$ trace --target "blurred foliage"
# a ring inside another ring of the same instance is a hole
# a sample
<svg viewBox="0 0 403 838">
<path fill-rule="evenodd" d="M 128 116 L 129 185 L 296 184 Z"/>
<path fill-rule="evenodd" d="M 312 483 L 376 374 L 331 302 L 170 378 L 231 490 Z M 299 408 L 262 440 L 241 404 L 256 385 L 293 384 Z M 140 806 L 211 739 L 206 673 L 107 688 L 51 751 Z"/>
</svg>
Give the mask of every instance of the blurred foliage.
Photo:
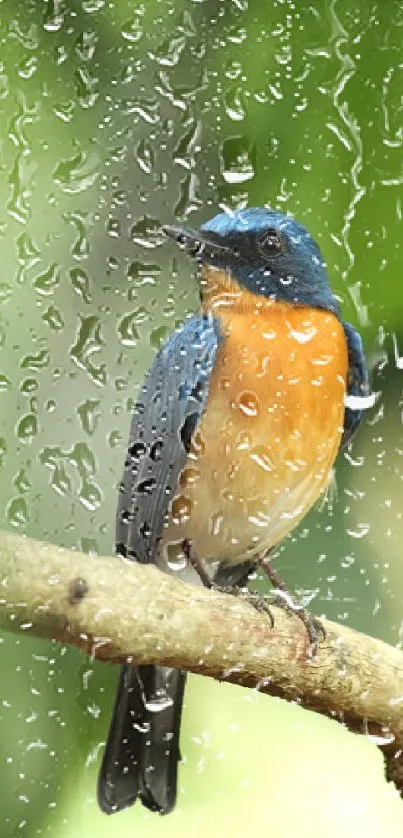
<svg viewBox="0 0 403 838">
<path fill-rule="evenodd" d="M 399 549 L 402 538 L 402 416 L 403 296 L 401 290 L 402 83 L 403 11 L 400 0 L 278 0 L 259 4 L 249 0 L 52 0 L 1 0 L 0 5 L 1 208 L 0 223 L 3 268 L 0 283 L 0 441 L 2 526 L 62 544 L 99 552 L 113 550 L 114 506 L 131 412 L 139 383 L 159 344 L 197 304 L 197 288 L 186 258 L 162 240 L 160 224 L 178 218 L 195 225 L 221 208 L 268 204 L 296 215 L 319 240 L 346 317 L 361 329 L 370 361 L 377 401 L 351 451 L 338 462 L 338 498 L 321 511 L 315 510 L 280 550 L 276 562 L 290 584 L 311 600 L 314 610 L 396 643 L 402 640 L 403 575 Z M 95 798 L 96 775 L 112 707 L 116 669 L 93 664 L 77 652 L 24 638 L 4 637 L 0 646 L 1 673 L 0 750 L 1 768 L 0 837 L 52 834 L 61 838 L 107 836 L 204 834 L 240 836 L 251 828 L 278 836 L 401 835 L 403 819 L 402 803 L 383 779 L 380 755 L 368 741 L 352 736 L 336 724 L 267 697 L 199 679 L 189 679 L 182 740 L 181 791 L 176 812 L 163 820 L 138 807 L 110 819 L 98 813 Z"/>
</svg>

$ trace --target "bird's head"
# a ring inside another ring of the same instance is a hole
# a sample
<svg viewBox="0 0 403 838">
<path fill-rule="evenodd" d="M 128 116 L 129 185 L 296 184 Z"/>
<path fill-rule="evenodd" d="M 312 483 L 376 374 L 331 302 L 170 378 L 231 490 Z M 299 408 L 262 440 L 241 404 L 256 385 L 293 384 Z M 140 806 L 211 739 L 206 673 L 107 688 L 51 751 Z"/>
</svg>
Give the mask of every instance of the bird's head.
<svg viewBox="0 0 403 838">
<path fill-rule="evenodd" d="M 180 226 L 164 226 L 165 233 L 182 245 L 201 267 L 201 289 L 203 298 L 203 282 L 210 291 L 215 275 L 227 278 L 227 285 L 233 290 L 222 296 L 222 305 L 229 304 L 229 298 L 245 290 L 259 298 L 329 310 L 338 315 L 339 308 L 330 286 L 321 252 L 318 246 L 305 228 L 295 220 L 279 212 L 256 208 L 251 208 L 228 213 L 219 214 L 195 230 Z M 225 286 L 225 282 L 217 281 L 215 287 Z"/>
</svg>

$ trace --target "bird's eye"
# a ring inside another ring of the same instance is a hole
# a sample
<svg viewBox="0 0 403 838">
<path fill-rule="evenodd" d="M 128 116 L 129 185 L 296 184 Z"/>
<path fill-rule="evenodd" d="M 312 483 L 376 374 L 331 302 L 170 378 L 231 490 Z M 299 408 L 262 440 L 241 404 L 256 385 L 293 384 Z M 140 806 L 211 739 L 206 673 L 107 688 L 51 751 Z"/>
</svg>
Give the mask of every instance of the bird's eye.
<svg viewBox="0 0 403 838">
<path fill-rule="evenodd" d="M 280 255 L 284 250 L 284 245 L 282 237 L 275 229 L 271 229 L 265 231 L 260 238 L 258 244 L 260 250 L 267 256 L 274 257 Z"/>
</svg>

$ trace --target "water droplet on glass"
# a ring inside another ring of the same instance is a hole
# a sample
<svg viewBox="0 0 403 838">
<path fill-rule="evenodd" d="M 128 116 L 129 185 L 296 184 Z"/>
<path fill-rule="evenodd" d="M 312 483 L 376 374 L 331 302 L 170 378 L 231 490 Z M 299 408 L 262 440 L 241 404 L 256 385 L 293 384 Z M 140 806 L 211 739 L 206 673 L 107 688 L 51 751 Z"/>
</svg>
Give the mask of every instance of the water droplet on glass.
<svg viewBox="0 0 403 838">
<path fill-rule="evenodd" d="M 373 407 L 378 399 L 379 397 L 379 393 L 372 393 L 367 396 L 363 396 L 345 395 L 345 406 L 353 410 L 365 410 Z"/>
<path fill-rule="evenodd" d="M 347 529 L 347 533 L 353 538 L 360 539 L 367 535 L 370 529 L 370 523 L 358 523 L 355 529 Z"/>
<path fill-rule="evenodd" d="M 166 693 L 161 693 L 160 695 L 156 695 L 151 697 L 145 701 L 145 706 L 147 710 L 153 713 L 158 713 L 163 711 L 167 709 L 173 705 L 173 699 Z"/>
<path fill-rule="evenodd" d="M 77 97 L 80 104 L 84 109 L 87 109 L 93 107 L 99 96 L 99 78 L 90 71 L 88 67 L 77 67 L 74 74 Z"/>
<path fill-rule="evenodd" d="M 70 272 L 70 276 L 73 288 L 78 295 L 82 297 L 83 301 L 87 304 L 91 302 L 90 281 L 88 276 L 85 271 L 81 268 L 73 268 Z"/>
<path fill-rule="evenodd" d="M 53 171 L 53 178 L 55 183 L 59 185 L 62 190 L 67 193 L 79 193 L 85 191 L 95 183 L 99 176 L 100 172 L 100 164 L 99 155 L 93 151 L 89 152 L 85 152 L 80 149 L 70 158 L 63 160 L 57 165 Z"/>
<path fill-rule="evenodd" d="M 136 43 L 140 40 L 143 35 L 143 28 L 141 23 L 140 14 L 140 9 L 134 13 L 132 18 L 128 20 L 122 25 L 121 32 L 122 37 L 127 41 L 131 43 Z"/>
<path fill-rule="evenodd" d="M 22 417 L 17 426 L 17 434 L 20 440 L 26 443 L 30 443 L 33 437 L 37 435 L 38 429 L 38 423 L 36 415 L 32 413 L 29 413 Z"/>
<path fill-rule="evenodd" d="M 221 151 L 221 165 L 223 178 L 228 183 L 234 184 L 246 182 L 253 178 L 255 173 L 256 157 L 256 150 L 254 145 L 247 136 L 233 136 L 224 140 Z"/>
<path fill-rule="evenodd" d="M 298 330 L 291 328 L 289 333 L 291 338 L 301 344 L 307 343 L 315 337 L 317 333 L 317 329 L 313 326 L 309 327 L 309 326 L 302 330 Z"/>
<path fill-rule="evenodd" d="M 32 486 L 28 478 L 24 469 L 21 469 L 17 474 L 14 479 L 14 485 L 18 492 L 22 494 L 28 490 Z"/>
<path fill-rule="evenodd" d="M 80 318 L 81 323 L 75 344 L 71 347 L 70 352 L 71 358 L 78 367 L 86 371 L 93 382 L 98 385 L 105 385 L 107 377 L 106 366 L 103 362 L 97 367 L 92 360 L 94 353 L 100 352 L 105 342 L 101 339 L 101 324 L 99 318 L 94 315 L 84 318 Z"/>
<path fill-rule="evenodd" d="M 3 392 L 11 389 L 11 382 L 9 378 L 3 374 L 0 373 L 0 392 Z"/>
<path fill-rule="evenodd" d="M 89 61 L 94 57 L 98 38 L 95 30 L 85 30 L 77 38 L 75 46 L 75 51 L 79 59 L 85 62 Z"/>
<path fill-rule="evenodd" d="M 234 86 L 227 90 L 225 98 L 225 106 L 226 112 L 229 118 L 234 121 L 242 121 L 245 117 L 245 110 L 243 102 L 243 98 L 242 89 L 238 86 Z"/>
<path fill-rule="evenodd" d="M 48 324 L 51 329 L 55 331 L 59 331 L 63 329 L 64 325 L 64 321 L 62 316 L 60 312 L 56 307 L 51 305 L 47 309 L 42 316 L 42 319 Z"/>
<path fill-rule="evenodd" d="M 135 243 L 143 247 L 150 249 L 158 245 L 165 243 L 166 238 L 162 231 L 160 222 L 156 219 L 148 216 L 144 216 L 132 226 L 130 233 L 131 240 Z"/>
<path fill-rule="evenodd" d="M 250 417 L 257 416 L 260 410 L 260 402 L 257 394 L 251 391 L 242 391 L 237 397 L 235 403 L 236 407 L 244 414 Z"/>
<path fill-rule="evenodd" d="M 136 312 L 134 311 L 124 315 L 118 323 L 117 328 L 119 339 L 124 346 L 135 346 L 139 339 L 139 333 L 136 327 L 138 320 L 137 322 Z"/>
<path fill-rule="evenodd" d="M 91 511 L 96 511 L 100 506 L 102 502 L 102 494 L 98 486 L 91 481 L 84 480 L 79 491 L 79 500 L 85 508 Z"/>
<path fill-rule="evenodd" d="M 154 167 L 154 160 L 155 160 L 153 148 L 151 144 L 147 140 L 143 138 L 139 143 L 136 150 L 136 160 L 141 170 L 146 174 L 151 174 Z"/>
<path fill-rule="evenodd" d="M 7 507 L 6 512 L 7 518 L 13 527 L 22 527 L 26 525 L 29 520 L 29 516 L 28 507 L 25 498 L 21 497 L 18 497 L 11 500 Z"/>
<path fill-rule="evenodd" d="M 73 243 L 70 250 L 72 256 L 77 260 L 81 260 L 88 257 L 90 251 L 89 242 L 86 225 L 87 223 L 87 214 L 82 212 L 75 211 L 73 212 L 67 212 L 63 213 L 63 218 L 73 226 L 77 233 L 77 238 Z"/>
<path fill-rule="evenodd" d="M 93 399 L 88 399 L 81 403 L 77 408 L 77 413 L 80 419 L 82 428 L 86 434 L 92 435 L 96 429 L 99 420 L 101 416 L 101 411 L 98 409 L 101 401 Z"/>
<path fill-rule="evenodd" d="M 270 450 L 266 447 L 262 445 L 254 446 L 250 454 L 250 457 L 254 463 L 255 463 L 266 472 L 270 472 L 274 469 L 274 465 Z"/>
<path fill-rule="evenodd" d="M 168 568 L 173 572 L 178 572 L 184 570 L 187 566 L 187 559 L 183 552 L 182 548 L 181 543 L 170 542 L 166 548 L 166 560 Z"/>
<path fill-rule="evenodd" d="M 43 28 L 49 32 L 56 32 L 60 30 L 64 21 L 64 14 L 65 10 L 59 0 L 50 0 L 45 9 L 43 19 Z"/>
</svg>

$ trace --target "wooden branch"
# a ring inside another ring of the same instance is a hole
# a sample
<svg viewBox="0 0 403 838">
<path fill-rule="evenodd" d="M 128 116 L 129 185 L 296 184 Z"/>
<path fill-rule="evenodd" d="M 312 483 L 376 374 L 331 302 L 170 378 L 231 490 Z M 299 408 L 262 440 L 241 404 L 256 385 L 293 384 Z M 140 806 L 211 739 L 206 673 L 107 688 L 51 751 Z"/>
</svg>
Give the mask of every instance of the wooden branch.
<svg viewBox="0 0 403 838">
<path fill-rule="evenodd" d="M 233 597 L 187 584 L 150 566 L 141 565 L 116 557 L 91 556 L 6 533 L 0 533 L 0 628 L 47 638 L 75 645 L 100 660 L 114 662 L 160 663 L 249 687 L 296 702 L 307 708 L 341 721 L 353 731 L 370 735 L 383 752 L 386 763 L 386 775 L 403 795 L 403 653 L 387 644 L 329 621 L 323 621 L 326 634 L 314 659 L 310 659 L 306 630 L 299 619 L 273 606 L 274 625 L 249 604 Z"/>
</svg>

